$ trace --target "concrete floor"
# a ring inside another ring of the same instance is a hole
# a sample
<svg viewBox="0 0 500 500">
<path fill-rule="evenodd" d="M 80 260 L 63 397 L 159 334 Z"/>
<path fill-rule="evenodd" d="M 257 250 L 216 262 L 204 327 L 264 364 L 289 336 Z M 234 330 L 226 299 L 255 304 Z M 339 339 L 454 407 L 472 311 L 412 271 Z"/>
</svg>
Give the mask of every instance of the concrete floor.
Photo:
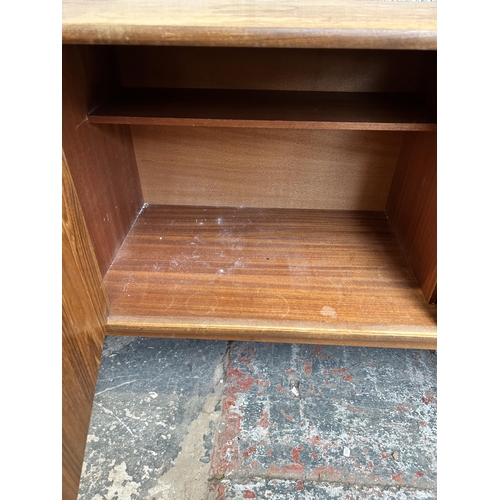
<svg viewBox="0 0 500 500">
<path fill-rule="evenodd" d="M 282 344 L 115 337 L 106 337 L 81 479 L 79 500 L 186 499 L 193 500 L 256 499 L 409 499 L 428 500 L 436 498 L 436 353 L 432 351 Z"/>
</svg>

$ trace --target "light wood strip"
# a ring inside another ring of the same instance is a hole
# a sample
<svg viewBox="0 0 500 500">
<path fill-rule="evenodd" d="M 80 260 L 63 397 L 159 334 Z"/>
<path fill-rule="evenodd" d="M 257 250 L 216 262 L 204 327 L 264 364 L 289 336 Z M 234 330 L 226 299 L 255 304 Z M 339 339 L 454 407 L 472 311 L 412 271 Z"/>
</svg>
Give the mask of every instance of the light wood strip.
<svg viewBox="0 0 500 500">
<path fill-rule="evenodd" d="M 180 2 L 166 2 L 162 0 L 151 0 L 146 3 L 129 0 L 64 0 L 63 5 L 63 43 L 190 45 L 221 46 L 272 47 L 419 49 L 436 49 L 436 3 L 383 2 L 360 0 L 287 0 L 277 3 L 264 0 L 246 0 L 235 3 L 221 0 L 184 0 Z"/>
<path fill-rule="evenodd" d="M 169 336 L 197 336 L 201 338 L 250 338 L 254 340 L 394 345 L 399 342 L 425 346 L 436 345 L 436 309 L 427 304 L 386 218 L 382 212 L 349 212 L 329 211 L 148 206 L 138 218 L 106 276 L 105 281 L 111 302 L 108 332 L 138 332 Z"/>
</svg>

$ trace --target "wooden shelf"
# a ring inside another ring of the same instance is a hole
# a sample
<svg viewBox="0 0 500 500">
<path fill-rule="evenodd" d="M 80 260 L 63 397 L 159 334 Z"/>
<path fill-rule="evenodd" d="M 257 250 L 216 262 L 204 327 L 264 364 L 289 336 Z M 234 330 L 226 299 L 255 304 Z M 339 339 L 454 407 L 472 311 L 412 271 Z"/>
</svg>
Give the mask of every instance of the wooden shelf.
<svg viewBox="0 0 500 500">
<path fill-rule="evenodd" d="M 425 348 L 436 348 L 436 307 L 427 304 L 384 213 L 376 212 L 237 208 L 146 206 L 136 220 L 105 277 L 105 283 L 111 304 L 106 332 L 114 334 L 150 335 L 215 339 L 234 339 Z"/>
<path fill-rule="evenodd" d="M 111 124 L 201 126 L 222 127 L 361 130 L 410 131 L 436 131 L 436 113 L 429 112 L 418 98 L 412 94 L 380 93 L 244 90 L 129 88 L 123 88 L 87 115 L 90 123 Z"/>
</svg>

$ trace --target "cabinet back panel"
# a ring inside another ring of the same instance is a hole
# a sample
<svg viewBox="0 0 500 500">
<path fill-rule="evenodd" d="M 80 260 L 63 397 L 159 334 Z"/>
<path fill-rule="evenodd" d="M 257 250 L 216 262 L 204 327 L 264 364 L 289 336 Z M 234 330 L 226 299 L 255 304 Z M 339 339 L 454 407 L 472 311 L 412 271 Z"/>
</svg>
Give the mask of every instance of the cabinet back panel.
<svg viewBox="0 0 500 500">
<path fill-rule="evenodd" d="M 152 204 L 211 206 L 239 206 L 263 208 L 328 209 L 343 210 L 384 210 L 402 141 L 402 134 L 395 132 L 241 129 L 195 127 L 131 126 L 132 134 L 145 202 Z"/>
<path fill-rule="evenodd" d="M 208 88 L 297 90 L 352 92 L 417 92 L 420 74 L 431 54 L 425 51 L 290 49 L 219 48 L 201 47 L 157 47 L 119 46 L 117 52 L 123 86 L 136 87 Z"/>
</svg>

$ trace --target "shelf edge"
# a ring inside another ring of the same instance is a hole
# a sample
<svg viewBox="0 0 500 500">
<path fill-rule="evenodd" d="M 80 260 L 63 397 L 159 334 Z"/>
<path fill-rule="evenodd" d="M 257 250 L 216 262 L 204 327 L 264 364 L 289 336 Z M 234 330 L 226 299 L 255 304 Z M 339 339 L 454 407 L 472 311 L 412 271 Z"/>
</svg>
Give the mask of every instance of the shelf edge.
<svg viewBox="0 0 500 500">
<path fill-rule="evenodd" d="M 147 336 L 170 338 L 190 338 L 210 340 L 220 340 L 276 342 L 315 344 L 344 345 L 370 347 L 380 347 L 426 349 L 437 350 L 437 331 L 410 332 L 394 331 L 339 330 L 295 327 L 275 327 L 214 324 L 174 323 L 162 323 L 135 321 L 109 317 L 106 327 L 106 335 L 124 335 Z"/>
</svg>

